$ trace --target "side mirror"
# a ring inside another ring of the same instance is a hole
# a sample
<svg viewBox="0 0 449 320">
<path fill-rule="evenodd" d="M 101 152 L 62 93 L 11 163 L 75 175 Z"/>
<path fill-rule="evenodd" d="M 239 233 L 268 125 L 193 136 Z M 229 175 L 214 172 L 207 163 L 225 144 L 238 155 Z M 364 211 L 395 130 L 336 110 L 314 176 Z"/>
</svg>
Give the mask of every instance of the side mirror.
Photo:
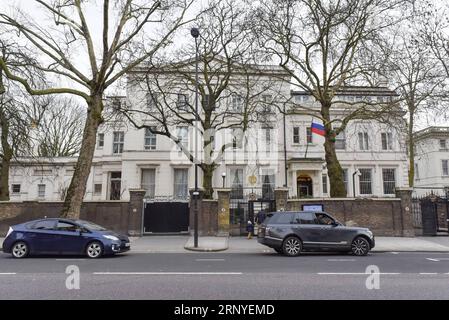
<svg viewBox="0 0 449 320">
<path fill-rule="evenodd" d="M 335 220 L 332 224 L 333 227 L 336 227 L 340 225 L 340 223 L 336 221 Z"/>
</svg>

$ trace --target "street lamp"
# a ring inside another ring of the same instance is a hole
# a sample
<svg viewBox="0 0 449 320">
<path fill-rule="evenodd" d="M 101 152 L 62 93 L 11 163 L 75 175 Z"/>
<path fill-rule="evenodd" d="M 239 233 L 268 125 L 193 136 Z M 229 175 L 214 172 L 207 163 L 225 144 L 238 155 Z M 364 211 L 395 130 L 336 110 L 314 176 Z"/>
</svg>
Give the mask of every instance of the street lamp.
<svg viewBox="0 0 449 320">
<path fill-rule="evenodd" d="M 195 187 L 193 195 L 194 197 L 194 247 L 197 248 L 198 246 L 198 198 L 199 194 L 198 187 L 198 167 L 197 163 L 198 159 L 198 122 L 199 118 L 198 111 L 198 91 L 199 86 L 198 73 L 198 46 L 199 28 L 191 28 L 191 34 L 195 41 L 195 93 L 195 138 Z"/>
<path fill-rule="evenodd" d="M 223 172 L 222 174 L 223 184 L 223 188 L 225 188 L 225 184 L 226 172 Z"/>
<path fill-rule="evenodd" d="M 358 168 L 353 174 L 352 177 L 354 178 L 352 179 L 353 185 L 353 196 L 355 199 L 355 176 L 361 176 L 361 173 Z"/>
</svg>

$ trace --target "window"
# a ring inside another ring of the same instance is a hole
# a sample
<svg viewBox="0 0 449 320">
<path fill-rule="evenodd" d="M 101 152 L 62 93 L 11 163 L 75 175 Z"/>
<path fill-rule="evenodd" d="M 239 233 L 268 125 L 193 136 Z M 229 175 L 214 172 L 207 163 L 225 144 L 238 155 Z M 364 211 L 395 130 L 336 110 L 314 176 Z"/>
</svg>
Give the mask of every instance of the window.
<svg viewBox="0 0 449 320">
<path fill-rule="evenodd" d="M 393 149 L 392 140 L 392 133 L 390 132 L 383 132 L 381 134 L 382 150 L 391 150 Z"/>
<path fill-rule="evenodd" d="M 327 179 L 327 175 L 323 174 L 322 177 L 322 190 L 323 194 L 327 194 L 328 192 L 328 186 Z"/>
<path fill-rule="evenodd" d="M 231 198 L 235 199 L 239 199 L 243 198 L 243 169 L 232 169 L 230 170 L 231 188 Z"/>
<path fill-rule="evenodd" d="M 243 106 L 243 99 L 240 95 L 234 94 L 233 94 L 231 98 L 231 110 L 235 112 L 242 112 Z"/>
<path fill-rule="evenodd" d="M 384 194 L 395 194 L 395 169 L 393 168 L 384 168 L 383 170 L 382 168 L 383 186 Z"/>
<path fill-rule="evenodd" d="M 178 94 L 177 97 L 177 106 L 178 110 L 187 111 L 188 107 L 188 96 L 185 94 Z"/>
<path fill-rule="evenodd" d="M 102 191 L 102 184 L 94 184 L 94 195 L 101 195 Z"/>
<path fill-rule="evenodd" d="M 238 149 L 242 148 L 242 144 L 243 136 L 242 138 L 243 132 L 242 134 L 242 129 L 238 128 L 232 128 L 232 143 L 233 149 Z"/>
<path fill-rule="evenodd" d="M 439 140 L 440 148 L 441 149 L 446 149 L 446 141 L 445 139 L 441 139 Z"/>
<path fill-rule="evenodd" d="M 55 225 L 56 221 L 54 220 L 43 220 L 36 222 L 32 227 L 31 225 L 31 229 L 40 230 L 54 230 Z"/>
<path fill-rule="evenodd" d="M 264 129 L 263 127 L 264 135 L 265 144 L 265 148 L 267 155 L 270 151 L 272 142 L 271 136 L 272 134 L 272 128 L 270 127 L 265 127 Z"/>
<path fill-rule="evenodd" d="M 346 140 L 345 131 L 343 130 L 336 136 L 335 145 L 335 149 L 340 150 L 345 150 L 346 148 Z"/>
<path fill-rule="evenodd" d="M 314 213 L 310 212 L 303 212 L 299 213 L 296 213 L 294 217 L 294 221 L 292 221 L 296 224 L 316 224 L 316 221 Z M 278 214 L 281 215 L 283 214 Z M 270 221 L 271 223 L 271 218 Z"/>
<path fill-rule="evenodd" d="M 141 188 L 146 191 L 145 197 L 148 198 L 154 198 L 155 194 L 155 169 L 143 169 L 142 171 Z"/>
<path fill-rule="evenodd" d="M 98 136 L 98 143 L 97 148 L 100 149 L 104 147 L 104 133 L 99 133 Z"/>
<path fill-rule="evenodd" d="M 289 224 L 291 223 L 294 216 L 293 214 L 285 213 L 277 213 L 272 216 L 269 221 L 271 222 L 269 223 L 280 224 Z"/>
<path fill-rule="evenodd" d="M 449 174 L 449 165 L 448 167 L 449 160 L 442 160 L 442 175 L 444 176 L 448 176 Z"/>
<path fill-rule="evenodd" d="M 152 93 L 148 92 L 146 96 L 147 105 L 148 109 L 152 109 L 156 108 L 158 100 L 157 98 L 157 94 L 156 93 Z"/>
<path fill-rule="evenodd" d="M 34 175 L 39 176 L 45 176 L 52 175 L 52 170 L 50 169 L 35 169 L 34 171 Z"/>
<path fill-rule="evenodd" d="M 317 213 L 316 216 L 317 223 L 321 225 L 331 225 L 335 222 L 332 218 L 327 215 L 323 213 Z"/>
<path fill-rule="evenodd" d="M 124 145 L 124 132 L 122 131 L 116 131 L 118 132 L 113 132 L 113 154 L 119 154 L 123 153 Z"/>
<path fill-rule="evenodd" d="M 275 178 L 275 177 L 274 173 L 269 172 L 271 173 L 266 173 L 262 175 L 262 198 L 265 199 L 274 199 Z"/>
<path fill-rule="evenodd" d="M 313 135 L 311 129 L 311 127 L 307 127 L 306 130 L 307 144 L 309 144 L 313 143 Z"/>
<path fill-rule="evenodd" d="M 120 200 L 121 198 L 121 172 L 111 172 L 110 175 L 110 200 Z"/>
<path fill-rule="evenodd" d="M 188 148 L 188 128 L 187 126 L 177 127 L 177 137 L 184 148 Z M 178 150 L 182 150 L 181 149 L 178 145 Z"/>
<path fill-rule="evenodd" d="M 300 136 L 299 131 L 300 133 L 300 128 L 298 127 L 294 127 L 293 130 L 293 143 L 295 144 L 299 144 L 300 142 Z"/>
<path fill-rule="evenodd" d="M 174 169 L 174 195 L 175 199 L 187 199 L 188 197 L 188 169 Z"/>
<path fill-rule="evenodd" d="M 359 150 L 369 150 L 369 140 L 368 133 L 366 132 L 359 132 L 358 134 Z"/>
<path fill-rule="evenodd" d="M 46 185 L 44 184 L 38 184 L 38 198 L 45 198 L 45 193 Z"/>
<path fill-rule="evenodd" d="M 414 175 L 415 179 L 420 179 L 419 174 L 419 168 L 418 163 L 415 163 L 414 168 Z"/>
<path fill-rule="evenodd" d="M 365 195 L 371 195 L 372 193 L 372 170 L 370 169 L 359 169 L 359 170 L 361 174 L 359 178 L 359 182 L 360 194 Z"/>
<path fill-rule="evenodd" d="M 262 99 L 263 103 L 262 110 L 263 113 L 270 113 L 273 111 L 271 110 L 272 96 L 270 95 L 262 95 Z"/>
<path fill-rule="evenodd" d="M 343 180 L 346 192 L 347 195 L 348 193 L 348 169 L 346 168 L 341 170 L 344 172 L 343 173 Z"/>
<path fill-rule="evenodd" d="M 150 130 L 150 128 L 145 128 L 144 145 L 145 150 L 156 150 L 156 134 L 152 133 L 151 130 L 155 130 L 155 128 L 153 126 Z"/>
<path fill-rule="evenodd" d="M 21 185 L 19 184 L 12 184 L 11 189 L 12 189 L 12 193 L 15 194 L 20 193 L 21 191 Z"/>
<path fill-rule="evenodd" d="M 56 230 L 60 231 L 75 232 L 79 231 L 81 228 L 78 226 L 67 222 L 59 221 L 56 226 Z"/>
</svg>

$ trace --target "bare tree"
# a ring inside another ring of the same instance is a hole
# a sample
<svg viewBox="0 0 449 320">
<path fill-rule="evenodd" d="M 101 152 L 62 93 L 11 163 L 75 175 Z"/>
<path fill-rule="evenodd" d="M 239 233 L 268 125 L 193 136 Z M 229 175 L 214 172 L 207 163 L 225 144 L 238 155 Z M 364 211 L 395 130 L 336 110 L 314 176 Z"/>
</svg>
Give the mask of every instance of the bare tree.
<svg viewBox="0 0 449 320">
<path fill-rule="evenodd" d="M 311 94 L 320 106 L 318 110 L 309 109 L 305 106 L 296 104 L 290 107 L 308 113 L 321 120 L 325 128 L 325 157 L 330 183 L 330 197 L 342 197 L 346 195 L 343 178 L 343 172 L 337 157 L 335 146 L 336 137 L 343 131 L 351 120 L 372 117 L 373 103 L 339 101 L 338 96 L 347 86 L 359 83 L 365 67 L 357 62 L 365 53 L 369 47 L 375 44 L 373 41 L 381 30 L 397 22 L 401 17 L 392 10 L 408 1 L 372 0 L 349 0 L 335 1 L 313 0 L 273 0 L 262 3 L 255 12 L 255 31 L 260 37 L 261 46 L 273 59 L 277 59 L 282 67 L 292 75 L 292 86 Z M 336 108 L 346 108 L 341 117 L 332 111 Z M 389 109 L 389 105 L 381 105 L 380 109 Z"/>
<path fill-rule="evenodd" d="M 38 124 L 36 137 L 38 148 L 37 153 L 39 157 L 66 157 L 78 155 L 81 145 L 85 115 L 84 109 L 73 99 L 59 99 L 57 98 L 52 100 L 45 113 L 42 117 Z"/>
<path fill-rule="evenodd" d="M 197 20 L 200 36 L 198 47 L 199 53 L 199 105 L 197 113 L 195 106 L 196 79 L 195 74 L 195 45 L 187 45 L 174 56 L 177 61 L 166 61 L 136 70 L 132 75 L 133 83 L 137 84 L 138 90 L 129 92 L 130 101 L 126 104 L 118 104 L 116 109 L 137 128 L 147 128 L 152 133 L 168 137 L 177 144 L 191 162 L 199 166 L 203 174 L 203 187 L 206 198 L 213 198 L 213 175 L 220 162 L 225 151 L 233 146 L 232 142 L 217 138 L 233 130 L 237 144 L 241 144 L 244 134 L 250 125 L 276 98 L 280 91 L 278 78 L 288 76 L 281 68 L 271 69 L 253 64 L 257 59 L 253 48 L 255 40 L 248 22 L 249 17 L 247 8 L 236 0 L 212 1 L 209 7 Z M 198 120 L 199 132 L 194 134 L 200 135 L 202 153 L 196 158 L 184 143 L 177 130 L 178 126 L 193 127 Z M 136 96 L 141 96 L 140 101 L 136 101 Z"/>
<path fill-rule="evenodd" d="M 175 0 L 168 2 L 157 0 L 117 0 L 113 1 L 105 0 L 99 1 L 103 15 L 99 19 L 102 30 L 97 34 L 88 19 L 89 10 L 95 10 L 97 5 L 80 0 L 56 1 L 35 0 L 36 5 L 54 22 L 46 25 L 44 19 L 37 23 L 28 15 L 17 10 L 13 16 L 1 11 L 0 16 L 0 28 L 16 31 L 17 37 L 26 44 L 35 48 L 42 58 L 33 66 L 46 74 L 58 77 L 68 84 L 58 87 L 50 84 L 45 88 L 36 88 L 27 80 L 8 68 L 4 58 L 0 56 L 0 67 L 8 78 L 21 84 L 32 95 L 70 94 L 83 98 L 87 105 L 87 114 L 80 151 L 74 174 L 69 187 L 62 212 L 62 216 L 75 218 L 79 216 L 93 157 L 98 126 L 103 122 L 103 104 L 104 92 L 129 71 L 145 61 L 153 59 L 156 54 L 170 42 L 175 31 L 188 22 L 186 18 L 187 11 L 194 0 Z"/>
</svg>

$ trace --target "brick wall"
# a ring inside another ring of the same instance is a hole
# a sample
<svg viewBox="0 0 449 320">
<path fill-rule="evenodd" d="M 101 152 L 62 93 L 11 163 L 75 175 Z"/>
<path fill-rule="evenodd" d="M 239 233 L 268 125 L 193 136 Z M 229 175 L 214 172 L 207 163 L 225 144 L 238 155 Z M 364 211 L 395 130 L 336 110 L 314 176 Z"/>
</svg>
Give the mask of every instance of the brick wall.
<svg viewBox="0 0 449 320">
<path fill-rule="evenodd" d="M 287 209 L 292 211 L 301 210 L 303 204 L 323 204 L 324 210 L 332 215 L 338 220 L 344 224 L 354 226 L 367 227 L 371 229 L 376 236 L 402 236 L 411 234 L 404 234 L 404 230 L 407 229 L 403 221 L 403 209 L 401 203 L 401 199 L 395 198 L 391 199 L 332 199 L 310 200 L 287 200 Z"/>
<path fill-rule="evenodd" d="M 130 190 L 131 194 L 131 201 L 112 201 L 84 202 L 82 206 L 80 218 L 86 220 L 96 223 L 109 229 L 121 233 L 133 235 L 140 235 L 141 229 L 143 195 L 146 193 L 139 190 L 135 192 Z M 22 223 L 28 221 L 46 217 L 50 218 L 59 216 L 63 206 L 63 202 L 47 202 L 26 201 L 22 202 L 0 202 L 0 236 L 5 236 L 8 230 L 9 226 Z"/>
</svg>

